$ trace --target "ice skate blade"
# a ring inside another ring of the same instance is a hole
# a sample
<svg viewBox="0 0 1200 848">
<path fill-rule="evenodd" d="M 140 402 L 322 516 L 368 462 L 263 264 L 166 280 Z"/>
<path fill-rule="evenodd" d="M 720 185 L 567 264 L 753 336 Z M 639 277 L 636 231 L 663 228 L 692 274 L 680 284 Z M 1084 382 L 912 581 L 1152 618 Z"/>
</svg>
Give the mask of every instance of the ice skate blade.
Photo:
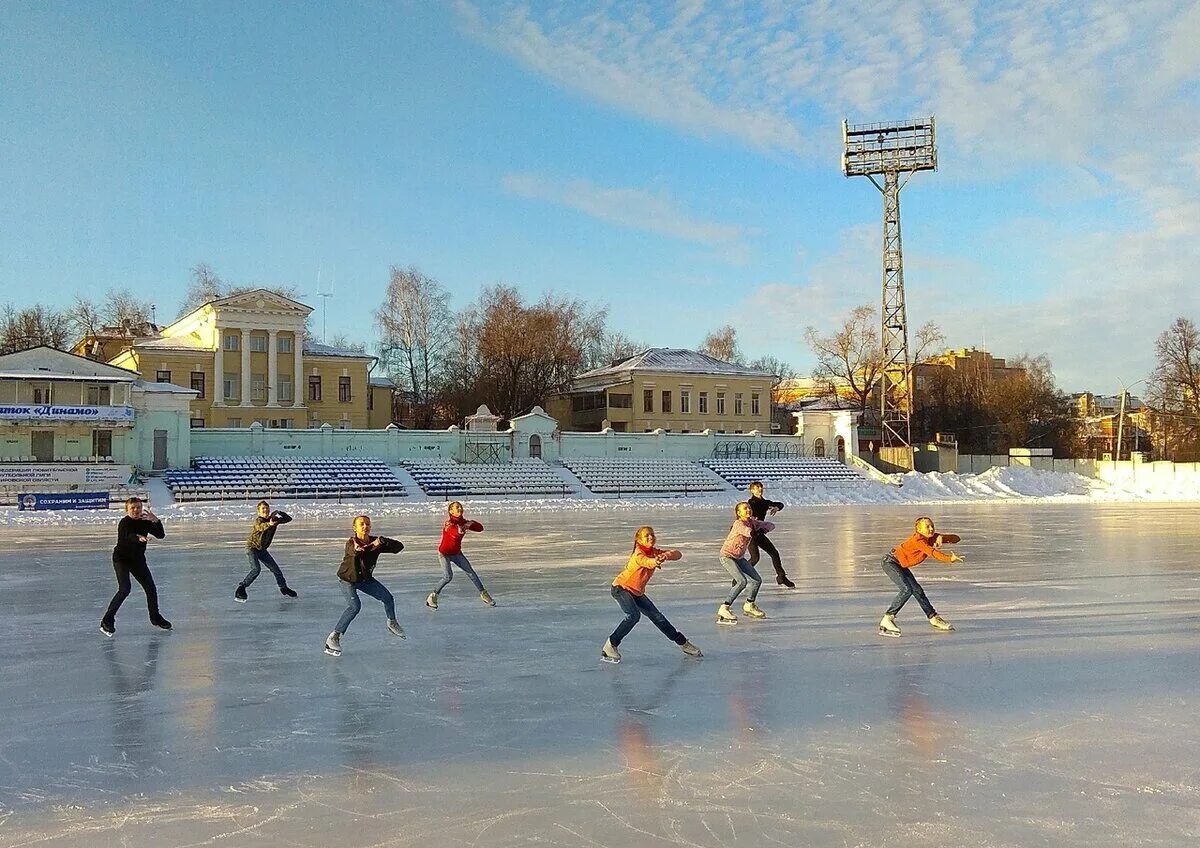
<svg viewBox="0 0 1200 848">
<path fill-rule="evenodd" d="M 886 637 L 897 638 L 901 636 L 901 632 L 895 632 L 889 631 L 882 629 L 877 630 L 878 635 Z"/>
<path fill-rule="evenodd" d="M 340 650 L 334 650 L 328 647 L 324 647 L 324 653 L 331 656 L 338 657 L 342 654 Z"/>
<path fill-rule="evenodd" d="M 720 625 L 731 626 L 737 625 L 738 621 L 737 619 L 730 620 L 728 619 L 722 619 L 718 618 L 716 622 Z"/>
<path fill-rule="evenodd" d="M 112 639 L 115 634 L 115 630 L 111 631 L 107 630 L 101 626 L 99 629 L 101 633 L 107 637 L 107 638 Z"/>
<path fill-rule="evenodd" d="M 618 658 L 609 657 L 602 654 L 601 657 L 602 662 L 612 664 L 619 664 L 621 660 Z"/>
<path fill-rule="evenodd" d="M 238 603 L 242 604 L 246 604 L 248 599 L 244 598 L 236 598 L 235 596 L 235 602 Z"/>
</svg>

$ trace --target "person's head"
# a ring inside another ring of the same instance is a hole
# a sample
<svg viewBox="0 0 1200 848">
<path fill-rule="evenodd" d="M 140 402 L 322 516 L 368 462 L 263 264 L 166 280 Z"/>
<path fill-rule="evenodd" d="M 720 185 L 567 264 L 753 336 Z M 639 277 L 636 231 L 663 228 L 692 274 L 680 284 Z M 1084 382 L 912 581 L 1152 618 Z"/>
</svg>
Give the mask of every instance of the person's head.
<svg viewBox="0 0 1200 848">
<path fill-rule="evenodd" d="M 125 510 L 127 515 L 132 518 L 139 518 L 143 511 L 143 502 L 141 498 L 135 496 L 128 498 L 125 502 Z"/>
<path fill-rule="evenodd" d="M 752 515 L 750 505 L 746 502 L 739 502 L 735 507 L 735 516 L 737 520 L 748 520 Z"/>
<path fill-rule="evenodd" d="M 656 540 L 656 535 L 654 529 L 650 526 L 642 526 L 636 531 L 634 536 L 635 548 L 640 547 L 648 549 L 654 547 Z"/>
<path fill-rule="evenodd" d="M 757 497 L 762 497 L 764 487 L 762 481 L 753 481 L 748 484 L 748 489 L 751 495 Z"/>
<path fill-rule="evenodd" d="M 448 514 L 453 518 L 461 518 L 463 514 L 463 505 L 459 502 L 455 501 L 449 503 L 447 508 L 448 510 Z"/>
<path fill-rule="evenodd" d="M 366 515 L 357 515 L 353 521 L 353 528 L 355 535 L 360 538 L 364 538 L 369 535 L 371 527 L 371 519 Z"/>
<path fill-rule="evenodd" d="M 269 517 L 270 513 L 270 507 L 269 502 L 263 500 L 257 503 L 257 513 L 260 517 L 265 518 Z"/>
<path fill-rule="evenodd" d="M 935 529 L 933 520 L 925 515 L 917 519 L 914 526 L 916 533 L 924 537 L 928 538 L 935 535 Z"/>
</svg>

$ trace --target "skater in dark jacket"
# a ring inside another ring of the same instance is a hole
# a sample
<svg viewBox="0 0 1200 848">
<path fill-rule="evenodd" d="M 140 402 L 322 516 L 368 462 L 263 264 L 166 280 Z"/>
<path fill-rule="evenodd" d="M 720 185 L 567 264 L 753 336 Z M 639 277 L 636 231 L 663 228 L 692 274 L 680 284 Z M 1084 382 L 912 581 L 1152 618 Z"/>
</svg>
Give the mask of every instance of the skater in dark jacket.
<svg viewBox="0 0 1200 848">
<path fill-rule="evenodd" d="M 666 561 L 678 561 L 683 555 L 677 550 L 655 548 L 656 536 L 652 527 L 644 526 L 635 533 L 633 550 L 625 567 L 613 581 L 610 593 L 626 615 L 603 646 L 601 657 L 605 662 L 618 663 L 622 659 L 617 647 L 645 613 L 662 633 L 678 645 L 685 654 L 695 657 L 703 656 L 701 651 L 673 626 L 645 594 L 645 588 L 655 571 Z"/>
<path fill-rule="evenodd" d="M 138 497 L 130 497 L 125 504 L 126 516 L 118 523 L 117 542 L 112 555 L 112 560 L 118 583 L 118 590 L 112 599 L 101 621 L 100 629 L 103 634 L 111 638 L 115 632 L 115 616 L 131 590 L 130 578 L 136 579 L 145 592 L 150 622 L 154 626 L 169 631 L 173 626 L 160 614 L 156 586 L 146 561 L 145 552 L 149 537 L 164 538 L 165 532 L 162 523 Z"/>
<path fill-rule="evenodd" d="M 438 596 L 453 579 L 452 564 L 461 569 L 473 583 L 484 604 L 492 607 L 496 605 L 469 561 L 462 551 L 462 540 L 467 532 L 483 532 L 484 526 L 477 521 L 469 521 L 464 518 L 462 504 L 456 501 L 448 504 L 448 516 L 438 548 L 439 559 L 443 569 L 443 578 L 426 599 L 426 605 L 432 609 L 438 609 Z"/>
<path fill-rule="evenodd" d="M 274 574 L 280 593 L 294 599 L 298 594 L 289 588 L 282 572 L 272 555 L 268 551 L 278 526 L 292 521 L 291 517 L 283 511 L 272 511 L 268 502 L 264 500 L 258 503 L 257 512 L 251 532 L 246 542 L 246 550 L 250 568 L 248 573 L 235 589 L 235 600 L 244 604 L 247 599 L 247 589 L 260 574 L 263 564 Z"/>
<path fill-rule="evenodd" d="M 794 589 L 795 585 L 787 576 L 782 565 L 780 554 L 765 532 L 755 531 L 751 537 L 747 560 L 751 566 L 756 566 L 760 558 L 760 551 L 766 552 L 771 559 L 775 573 L 777 585 L 787 589 Z M 752 517 L 759 521 L 764 521 L 784 508 L 784 503 L 768 500 L 763 497 L 764 487 L 762 481 L 754 481 L 749 484 L 750 497 L 747 502 L 750 506 Z"/>
<path fill-rule="evenodd" d="M 954 553 L 947 554 L 939 550 L 943 544 L 952 544 L 959 541 L 959 537 L 952 534 L 940 534 L 936 532 L 932 518 L 922 517 L 916 520 L 914 534 L 882 558 L 882 569 L 899 588 L 899 592 L 879 623 L 879 635 L 899 637 L 902 631 L 895 623 L 895 617 L 910 597 L 915 596 L 931 625 L 938 630 L 950 631 L 955 628 L 937 613 L 913 574 L 912 569 L 930 557 L 941 562 L 954 563 L 963 561 L 962 557 Z"/>
<path fill-rule="evenodd" d="M 401 542 L 386 537 L 370 535 L 371 521 L 367 515 L 358 515 L 353 522 L 354 535 L 347 540 L 342 561 L 337 574 L 348 605 L 325 643 L 325 652 L 333 656 L 341 655 L 340 638 L 361 609 L 360 592 L 375 598 L 384 604 L 387 617 L 387 629 L 394 635 L 404 639 L 404 631 L 396 619 L 394 599 L 389 590 L 372 575 L 379 556 L 385 553 L 400 553 L 404 547 Z"/>
</svg>

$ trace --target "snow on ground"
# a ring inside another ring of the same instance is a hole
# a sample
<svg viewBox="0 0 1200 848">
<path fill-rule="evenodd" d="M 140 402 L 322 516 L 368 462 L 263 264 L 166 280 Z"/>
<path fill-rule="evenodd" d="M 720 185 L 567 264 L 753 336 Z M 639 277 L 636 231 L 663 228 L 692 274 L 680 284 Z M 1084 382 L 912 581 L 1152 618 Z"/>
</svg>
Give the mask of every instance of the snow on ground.
<svg viewBox="0 0 1200 848">
<path fill-rule="evenodd" d="M 767 494 L 792 505 L 860 505 L 970 503 L 997 501 L 1078 503 L 1097 502 L 1183 502 L 1200 500 L 1200 483 L 1188 480 L 1144 480 L 1116 485 L 1071 473 L 1054 472 L 1021 467 L 995 467 L 979 474 L 925 473 L 912 472 L 894 477 L 901 485 L 887 485 L 866 480 L 848 484 L 804 483 L 770 486 Z M 558 511 L 642 511 L 648 508 L 661 508 L 665 502 L 679 509 L 731 506 L 744 497 L 743 493 L 731 491 L 685 497 L 611 497 L 591 495 L 584 497 L 548 498 L 540 496 L 461 499 L 469 506 L 494 511 L 523 512 Z M 381 500 L 346 500 L 340 503 L 326 500 L 272 501 L 273 506 L 305 519 L 349 517 L 364 511 L 378 516 L 441 513 L 447 499 L 418 497 Z M 172 504 L 166 485 L 159 479 L 151 479 L 147 488 L 155 513 L 166 521 L 214 521 L 245 518 L 249 508 L 245 501 Z M 114 511 L 20 512 L 13 508 L 0 510 L 0 526 L 88 525 L 112 522 Z"/>
</svg>

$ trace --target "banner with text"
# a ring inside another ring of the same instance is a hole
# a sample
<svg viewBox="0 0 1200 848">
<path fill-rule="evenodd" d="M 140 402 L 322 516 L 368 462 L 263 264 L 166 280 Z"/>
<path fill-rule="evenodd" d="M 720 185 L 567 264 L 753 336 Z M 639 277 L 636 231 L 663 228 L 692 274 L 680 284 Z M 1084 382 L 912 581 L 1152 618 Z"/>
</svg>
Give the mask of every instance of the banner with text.
<svg viewBox="0 0 1200 848">
<path fill-rule="evenodd" d="M 134 419 L 134 409 L 128 406 L 85 406 L 53 405 L 0 405 L 0 420 L 57 421 L 76 423 L 131 423 Z"/>
<path fill-rule="evenodd" d="M 132 475 L 132 466 L 120 464 L 18 464 L 0 463 L 0 487 L 34 489 L 45 486 L 62 487 L 112 488 L 128 484 Z"/>
<path fill-rule="evenodd" d="M 89 493 L 73 492 L 71 493 L 33 493 L 21 494 L 17 500 L 19 510 L 102 509 L 108 509 L 110 497 L 108 492 L 95 492 Z"/>
</svg>

